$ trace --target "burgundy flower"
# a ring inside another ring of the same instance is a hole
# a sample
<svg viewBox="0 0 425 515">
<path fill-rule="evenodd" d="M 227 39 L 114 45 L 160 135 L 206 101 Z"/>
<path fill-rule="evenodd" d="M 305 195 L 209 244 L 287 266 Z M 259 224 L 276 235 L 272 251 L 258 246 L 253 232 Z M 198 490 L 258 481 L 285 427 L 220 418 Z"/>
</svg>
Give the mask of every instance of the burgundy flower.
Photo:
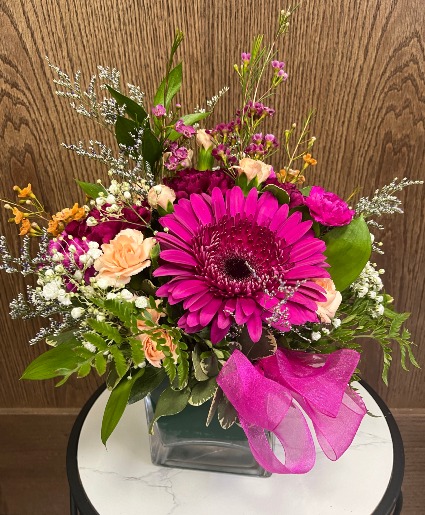
<svg viewBox="0 0 425 515">
<path fill-rule="evenodd" d="M 293 325 L 301 325 L 307 322 L 317 322 L 317 302 L 326 300 L 322 289 L 312 279 L 327 277 L 324 252 L 325 246 L 324 242 L 315 237 L 311 229 L 312 221 L 302 222 L 302 213 L 296 212 L 288 217 L 288 205 L 279 206 L 276 197 L 267 192 L 258 197 L 258 191 L 253 187 L 246 198 L 239 187 L 233 187 L 224 194 L 216 187 L 210 195 L 191 195 L 190 200 L 181 199 L 175 207 L 174 212 L 160 219 L 161 224 L 168 228 L 168 232 L 158 232 L 157 237 L 161 247 L 160 256 L 164 264 L 154 271 L 154 277 L 173 277 L 157 290 L 157 296 L 167 297 L 170 304 L 183 303 L 185 314 L 178 320 L 178 325 L 188 333 L 197 332 L 211 324 L 211 341 L 215 344 L 226 336 L 232 324 L 246 325 L 252 341 L 257 342 L 262 335 L 263 324 L 269 324 L 281 331 L 289 331 Z"/>
<path fill-rule="evenodd" d="M 355 210 L 350 209 L 346 202 L 332 192 L 327 192 L 322 188 L 317 186 L 313 186 L 308 197 L 305 198 L 305 203 L 308 207 L 312 218 L 323 225 L 331 227 L 349 225 L 355 214 Z"/>
<path fill-rule="evenodd" d="M 86 237 L 90 241 L 95 241 L 100 244 L 109 243 L 121 230 L 128 229 L 135 229 L 142 230 L 150 220 L 151 216 L 151 211 L 144 206 L 135 206 L 123 208 L 119 217 L 106 212 L 105 208 L 109 206 L 106 204 L 100 209 L 92 209 L 88 214 L 86 219 L 79 221 L 72 221 L 66 227 L 63 236 L 71 235 L 80 238 Z M 94 226 L 86 224 L 89 218 L 93 218 L 98 222 Z"/>
<path fill-rule="evenodd" d="M 163 183 L 174 190 L 176 194 L 176 199 L 187 198 L 193 193 L 206 193 L 211 195 L 213 189 L 217 187 L 224 192 L 234 186 L 234 181 L 222 170 L 218 170 L 212 171 L 208 170 L 204 171 L 200 171 L 193 169 L 186 169 L 178 171 L 172 178 L 164 178 Z"/>
</svg>

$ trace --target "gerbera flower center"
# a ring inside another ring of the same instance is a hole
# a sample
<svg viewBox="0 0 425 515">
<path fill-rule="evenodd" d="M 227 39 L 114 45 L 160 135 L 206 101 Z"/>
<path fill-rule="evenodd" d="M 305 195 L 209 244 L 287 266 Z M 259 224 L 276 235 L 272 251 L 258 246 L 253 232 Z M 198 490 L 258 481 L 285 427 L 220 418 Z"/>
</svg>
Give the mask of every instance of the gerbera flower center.
<svg viewBox="0 0 425 515">
<path fill-rule="evenodd" d="M 231 256 L 225 260 L 224 265 L 224 269 L 226 274 L 230 276 L 233 279 L 242 280 L 247 278 L 252 275 L 252 268 L 248 266 L 246 260 L 241 257 L 237 256 Z"/>
</svg>

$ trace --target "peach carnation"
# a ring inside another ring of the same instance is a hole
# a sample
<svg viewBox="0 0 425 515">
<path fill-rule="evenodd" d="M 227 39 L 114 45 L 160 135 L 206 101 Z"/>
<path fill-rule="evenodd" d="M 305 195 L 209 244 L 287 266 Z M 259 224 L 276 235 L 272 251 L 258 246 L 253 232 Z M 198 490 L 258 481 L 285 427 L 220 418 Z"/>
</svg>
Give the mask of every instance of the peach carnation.
<svg viewBox="0 0 425 515">
<path fill-rule="evenodd" d="M 139 335 L 145 355 L 146 360 L 153 366 L 159 368 L 161 367 L 161 363 L 165 356 L 161 350 L 157 349 L 157 345 L 151 335 L 146 334 Z M 171 336 L 164 330 L 159 330 L 155 335 L 159 338 L 165 339 L 165 345 L 168 346 L 174 358 L 176 359 L 176 346 L 173 342 Z"/>
<path fill-rule="evenodd" d="M 145 239 L 143 235 L 140 231 L 133 229 L 126 229 L 119 232 L 116 237 L 107 244 L 101 246 L 103 253 L 94 263 L 94 267 L 98 272 L 97 279 L 103 279 L 108 286 L 120 287 L 126 285 L 130 280 L 132 276 L 139 273 L 151 264 L 149 257 L 152 249 L 156 243 L 155 239 L 151 237 Z"/>
<path fill-rule="evenodd" d="M 318 310 L 317 308 L 317 313 L 322 323 L 331 323 L 331 319 L 334 318 L 335 314 L 341 303 L 342 299 L 341 293 L 335 289 L 335 286 L 332 280 L 328 278 L 322 278 L 320 279 L 313 279 L 314 282 L 320 286 L 325 290 L 326 301 L 322 302 L 317 302 Z"/>
<path fill-rule="evenodd" d="M 252 180 L 257 177 L 258 183 L 261 183 L 268 179 L 272 171 L 272 166 L 265 163 L 259 160 L 255 160 L 250 158 L 244 158 L 239 161 L 239 166 L 235 168 L 238 170 L 239 175 L 244 172 L 250 182 Z"/>
</svg>

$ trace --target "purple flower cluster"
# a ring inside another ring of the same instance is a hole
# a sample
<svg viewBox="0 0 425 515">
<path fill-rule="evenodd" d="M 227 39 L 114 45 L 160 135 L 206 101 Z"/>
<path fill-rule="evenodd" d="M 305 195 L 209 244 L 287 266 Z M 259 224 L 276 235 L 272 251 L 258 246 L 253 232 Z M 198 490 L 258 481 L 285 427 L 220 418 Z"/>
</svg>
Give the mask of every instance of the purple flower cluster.
<svg viewBox="0 0 425 515">
<path fill-rule="evenodd" d="M 176 122 L 175 126 L 175 130 L 187 138 L 190 138 L 195 135 L 196 131 L 192 126 L 188 126 L 184 124 L 183 120 L 180 120 Z"/>
<path fill-rule="evenodd" d="M 249 62 L 251 58 L 251 55 L 252 54 L 243 52 L 242 54 L 241 52 L 241 59 L 244 65 L 245 64 L 249 63 Z"/>
<path fill-rule="evenodd" d="M 200 171 L 193 169 L 179 170 L 172 178 L 164 178 L 164 184 L 173 189 L 176 194 L 177 201 L 183 198 L 188 199 L 192 193 L 206 193 L 210 195 L 215 187 L 218 187 L 223 193 L 234 186 L 234 181 L 222 170 L 218 170 L 212 171 L 208 170 L 204 171 Z"/>
<path fill-rule="evenodd" d="M 285 66 L 285 62 L 281 62 L 276 60 L 273 60 L 271 64 L 275 71 L 275 75 L 280 78 L 282 79 L 280 80 L 286 81 L 288 77 L 288 74 L 284 71 Z"/>
<path fill-rule="evenodd" d="M 165 107 L 161 104 L 159 104 L 152 108 L 152 114 L 156 117 L 161 117 L 165 116 L 166 112 L 166 111 Z"/>
<path fill-rule="evenodd" d="M 271 117 L 275 114 L 275 110 L 271 108 L 266 106 L 260 102 L 254 102 L 250 101 L 243 107 L 243 114 L 250 118 L 257 120 L 268 116 Z M 240 112 L 238 110 L 237 115 L 240 115 Z"/>
<path fill-rule="evenodd" d="M 168 145 L 166 154 L 164 155 L 165 159 L 164 166 L 169 170 L 175 170 L 186 167 L 190 166 L 191 157 L 187 148 L 183 146 L 179 146 L 177 142 L 172 142 Z"/>
<path fill-rule="evenodd" d="M 226 166 L 231 165 L 229 166 L 236 165 L 238 161 L 237 161 L 236 157 L 232 155 L 230 149 L 227 145 L 222 144 L 218 144 L 212 151 L 212 156 L 219 161 L 223 162 Z"/>
<path fill-rule="evenodd" d="M 323 225 L 331 227 L 349 225 L 355 214 L 355 210 L 350 209 L 346 202 L 332 192 L 327 192 L 322 188 L 318 186 L 313 186 L 307 199 L 306 197 L 304 202 L 308 207 L 311 215 L 313 219 Z"/>
<path fill-rule="evenodd" d="M 258 157 L 263 156 L 267 154 L 279 145 L 276 137 L 272 134 L 266 134 L 264 137 L 262 133 L 258 133 L 253 135 L 251 139 L 251 143 L 243 151 L 250 157 Z"/>
</svg>

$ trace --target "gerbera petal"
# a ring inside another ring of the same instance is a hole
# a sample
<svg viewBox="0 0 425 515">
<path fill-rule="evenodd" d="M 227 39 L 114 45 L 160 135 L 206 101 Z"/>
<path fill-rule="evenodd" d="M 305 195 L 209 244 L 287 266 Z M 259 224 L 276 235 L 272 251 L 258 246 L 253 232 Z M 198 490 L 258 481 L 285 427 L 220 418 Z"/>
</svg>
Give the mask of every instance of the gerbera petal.
<svg viewBox="0 0 425 515">
<path fill-rule="evenodd" d="M 184 265 L 195 266 L 199 264 L 192 255 L 186 252 L 179 250 L 165 250 L 161 252 L 160 256 L 163 260 Z"/>
<path fill-rule="evenodd" d="M 283 237 L 288 245 L 290 245 L 301 239 L 310 229 L 312 225 L 312 221 L 308 220 L 308 221 L 303 222 L 296 225 L 288 226 L 278 231 L 278 236 Z"/>
<path fill-rule="evenodd" d="M 286 220 L 288 216 L 289 207 L 287 204 L 283 204 L 278 210 L 274 216 L 269 226 L 270 230 L 274 231 L 280 228 L 280 227 Z"/>
<path fill-rule="evenodd" d="M 182 299 L 188 296 L 191 296 L 195 294 L 207 291 L 207 285 L 201 280 L 193 280 L 185 279 L 173 288 L 172 292 L 174 299 Z"/>
<path fill-rule="evenodd" d="M 154 277 L 169 276 L 180 275 L 178 276 L 193 277 L 193 271 L 184 268 L 177 265 L 166 264 L 159 267 L 152 273 Z"/>
<path fill-rule="evenodd" d="M 257 208 L 258 192 L 259 191 L 255 188 L 251 188 L 251 189 L 246 198 L 245 203 L 245 217 L 254 216 Z"/>
<path fill-rule="evenodd" d="M 212 207 L 216 221 L 219 221 L 226 213 L 226 209 L 222 191 L 218 188 L 214 188 L 212 192 Z"/>
<path fill-rule="evenodd" d="M 214 316 L 216 315 L 222 303 L 221 299 L 215 298 L 217 299 L 213 299 L 210 303 L 203 307 L 201 311 L 200 312 L 200 316 L 199 320 L 201 325 L 205 326 L 209 324 Z"/>
<path fill-rule="evenodd" d="M 240 187 L 236 187 L 229 190 L 226 194 L 226 207 L 231 216 L 234 216 L 243 212 L 245 202 L 245 198 L 243 193 Z"/>
<path fill-rule="evenodd" d="M 190 202 L 192 206 L 193 210 L 195 214 L 199 220 L 204 225 L 208 224 L 212 222 L 212 214 L 210 206 L 206 202 L 202 196 L 197 194 L 192 194 L 190 198 Z"/>
<path fill-rule="evenodd" d="M 231 323 L 230 319 L 229 318 L 228 324 L 224 327 L 219 327 L 217 323 L 217 318 L 216 316 L 213 320 L 211 328 L 211 342 L 214 344 L 219 343 L 227 334 L 229 330 Z"/>
<path fill-rule="evenodd" d="M 260 316 L 258 313 L 254 313 L 247 321 L 246 325 L 250 337 L 253 342 L 258 342 L 261 337 L 262 331 L 262 321 Z"/>
<path fill-rule="evenodd" d="M 261 196 L 257 204 L 256 220 L 258 224 L 262 225 L 267 226 L 273 218 L 278 208 L 278 202 L 276 198 L 269 192 L 264 192 Z"/>
</svg>

